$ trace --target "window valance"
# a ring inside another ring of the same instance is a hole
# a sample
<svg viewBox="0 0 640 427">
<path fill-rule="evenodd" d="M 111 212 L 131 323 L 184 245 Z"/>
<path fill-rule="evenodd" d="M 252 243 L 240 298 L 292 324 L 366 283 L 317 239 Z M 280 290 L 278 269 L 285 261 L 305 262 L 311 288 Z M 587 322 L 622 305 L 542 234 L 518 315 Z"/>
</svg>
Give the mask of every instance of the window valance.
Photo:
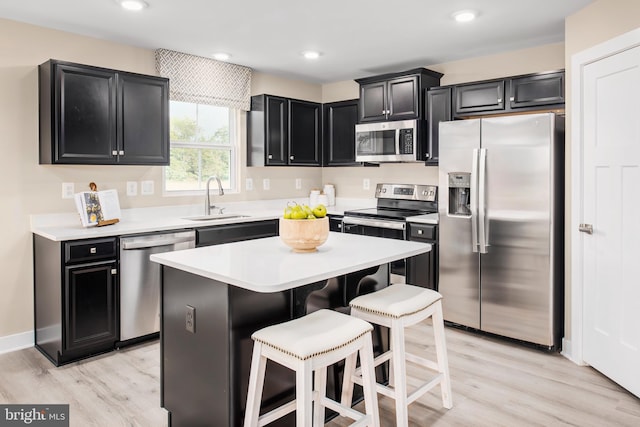
<svg viewBox="0 0 640 427">
<path fill-rule="evenodd" d="M 155 50 L 157 72 L 162 76 L 170 79 L 170 96 L 172 100 L 236 108 L 248 111 L 250 108 L 251 68 L 212 59 L 164 49 Z"/>
</svg>

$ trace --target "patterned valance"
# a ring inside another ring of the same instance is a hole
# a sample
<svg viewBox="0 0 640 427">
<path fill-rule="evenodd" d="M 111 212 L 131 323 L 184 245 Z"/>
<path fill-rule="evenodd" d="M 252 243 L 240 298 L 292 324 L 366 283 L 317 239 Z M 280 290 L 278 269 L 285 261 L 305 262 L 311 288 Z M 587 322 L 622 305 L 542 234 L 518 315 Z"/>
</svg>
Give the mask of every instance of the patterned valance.
<svg viewBox="0 0 640 427">
<path fill-rule="evenodd" d="M 250 106 L 251 68 L 207 58 L 164 49 L 155 50 L 157 72 L 162 76 L 170 79 L 170 96 L 172 100 L 236 108 L 248 111 Z"/>
</svg>

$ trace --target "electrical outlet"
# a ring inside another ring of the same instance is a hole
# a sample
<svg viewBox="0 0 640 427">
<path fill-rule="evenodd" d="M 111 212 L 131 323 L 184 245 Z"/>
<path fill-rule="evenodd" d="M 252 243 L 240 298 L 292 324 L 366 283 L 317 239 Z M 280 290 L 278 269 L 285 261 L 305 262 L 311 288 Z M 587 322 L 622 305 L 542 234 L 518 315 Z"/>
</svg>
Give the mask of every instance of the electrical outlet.
<svg viewBox="0 0 640 427">
<path fill-rule="evenodd" d="M 195 333 L 196 310 L 194 306 L 187 305 L 186 308 L 185 326 L 187 331 L 191 333 Z"/>
<path fill-rule="evenodd" d="M 65 199 L 69 199 L 74 197 L 74 183 L 62 183 L 62 198 Z"/>
<path fill-rule="evenodd" d="M 264 179 L 263 180 L 263 190 L 269 190 L 270 188 L 270 179 L 266 178 Z"/>
<path fill-rule="evenodd" d="M 295 188 L 296 190 L 300 190 L 302 187 L 302 182 L 300 178 L 296 178 L 295 181 Z"/>
<path fill-rule="evenodd" d="M 127 181 L 126 186 L 126 195 L 129 196 L 136 196 L 138 191 L 138 185 L 136 181 Z"/>
<path fill-rule="evenodd" d="M 368 178 L 364 178 L 366 179 L 363 179 L 363 190 L 369 190 L 370 188 L 370 180 Z"/>
<path fill-rule="evenodd" d="M 245 185 L 245 189 L 248 191 L 252 191 L 253 189 L 253 179 L 251 178 L 246 178 Z"/>
<path fill-rule="evenodd" d="M 149 180 L 147 181 L 142 181 L 141 184 L 141 194 L 144 195 L 153 195 L 154 193 L 154 181 Z"/>
</svg>

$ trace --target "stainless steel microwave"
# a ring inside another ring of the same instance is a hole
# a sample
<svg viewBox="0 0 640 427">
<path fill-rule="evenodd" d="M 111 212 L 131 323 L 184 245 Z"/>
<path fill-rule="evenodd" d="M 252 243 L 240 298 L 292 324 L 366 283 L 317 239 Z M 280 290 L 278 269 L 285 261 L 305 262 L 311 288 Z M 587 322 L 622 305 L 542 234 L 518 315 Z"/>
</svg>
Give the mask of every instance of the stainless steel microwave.
<svg viewBox="0 0 640 427">
<path fill-rule="evenodd" d="M 420 160 L 419 146 L 420 120 L 404 120 L 402 121 L 380 122 L 361 124 L 357 124 L 355 130 L 355 160 L 359 162 L 401 162 L 416 161 Z"/>
</svg>

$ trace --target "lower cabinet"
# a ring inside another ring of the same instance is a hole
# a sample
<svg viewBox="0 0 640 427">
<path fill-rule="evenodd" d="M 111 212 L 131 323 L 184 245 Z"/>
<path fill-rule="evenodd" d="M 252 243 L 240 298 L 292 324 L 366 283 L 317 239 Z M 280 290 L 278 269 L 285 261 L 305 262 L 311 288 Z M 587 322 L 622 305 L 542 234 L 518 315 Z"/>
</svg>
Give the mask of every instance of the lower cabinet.
<svg viewBox="0 0 640 427">
<path fill-rule="evenodd" d="M 408 240 L 432 244 L 432 251 L 406 259 L 406 283 L 431 289 L 438 290 L 438 226 L 434 224 L 408 223 Z"/>
<path fill-rule="evenodd" d="M 117 237 L 64 242 L 55 242 L 34 234 L 34 300 L 35 346 L 57 366 L 96 354 L 112 350 L 119 338 L 118 294 L 119 284 Z"/>
</svg>

